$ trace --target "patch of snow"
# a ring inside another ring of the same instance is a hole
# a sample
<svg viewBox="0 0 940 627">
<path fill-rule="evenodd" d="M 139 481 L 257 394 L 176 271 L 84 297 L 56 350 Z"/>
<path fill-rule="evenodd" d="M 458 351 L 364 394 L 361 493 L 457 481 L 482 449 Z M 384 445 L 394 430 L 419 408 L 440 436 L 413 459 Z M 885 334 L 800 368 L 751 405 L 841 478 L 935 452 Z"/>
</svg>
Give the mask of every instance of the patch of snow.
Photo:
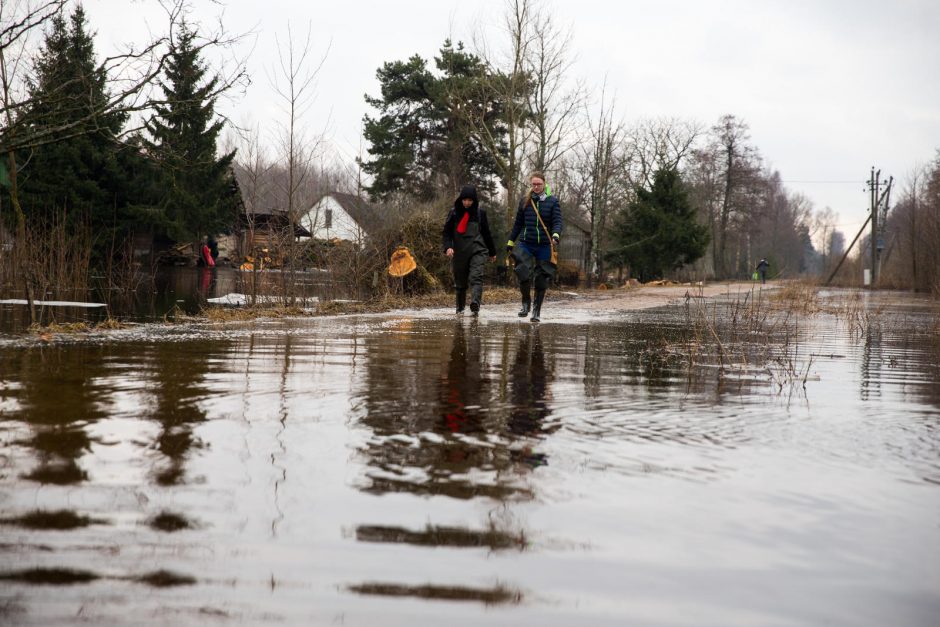
<svg viewBox="0 0 940 627">
<path fill-rule="evenodd" d="M 243 306 L 247 305 L 250 299 L 247 295 L 238 293 L 230 293 L 220 297 L 206 299 L 209 303 L 226 305 L 231 306 Z M 255 297 L 255 302 L 260 303 L 274 303 L 283 302 L 283 297 L 269 296 L 264 296 L 260 295 Z M 314 303 L 320 300 L 316 297 L 308 297 L 304 300 L 308 303 Z"/>
<path fill-rule="evenodd" d="M 45 306 L 79 307 L 86 308 L 95 308 L 106 307 L 106 304 L 102 303 L 77 302 L 71 301 L 40 301 L 33 301 L 34 305 Z M 8 299 L 4 300 L 0 300 L 0 304 L 28 305 L 28 301 L 24 299 Z"/>
</svg>

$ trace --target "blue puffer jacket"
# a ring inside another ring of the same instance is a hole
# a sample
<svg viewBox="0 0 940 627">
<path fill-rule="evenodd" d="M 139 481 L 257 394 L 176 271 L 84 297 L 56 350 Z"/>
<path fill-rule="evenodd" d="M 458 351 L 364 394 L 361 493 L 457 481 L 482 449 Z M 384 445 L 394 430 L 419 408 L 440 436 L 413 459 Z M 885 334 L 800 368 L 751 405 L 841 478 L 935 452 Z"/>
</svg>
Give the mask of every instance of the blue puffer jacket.
<svg viewBox="0 0 940 627">
<path fill-rule="evenodd" d="M 547 244 L 549 240 L 547 234 L 536 216 L 531 199 L 538 208 L 539 214 L 552 235 L 560 235 L 563 227 L 561 208 L 558 200 L 553 194 L 536 196 L 530 194 L 525 196 L 520 202 L 509 239 L 511 245 L 520 241 L 535 245 Z"/>
</svg>

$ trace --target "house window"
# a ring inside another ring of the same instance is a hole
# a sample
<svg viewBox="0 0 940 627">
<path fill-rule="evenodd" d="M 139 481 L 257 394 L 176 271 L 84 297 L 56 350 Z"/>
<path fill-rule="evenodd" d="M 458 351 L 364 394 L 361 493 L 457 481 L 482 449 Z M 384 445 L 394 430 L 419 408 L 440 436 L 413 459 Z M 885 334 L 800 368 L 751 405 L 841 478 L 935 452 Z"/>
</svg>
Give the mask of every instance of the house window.
<svg viewBox="0 0 940 627">
<path fill-rule="evenodd" d="M 325 229 L 332 229 L 332 213 L 333 215 L 332 209 L 325 209 Z"/>
</svg>

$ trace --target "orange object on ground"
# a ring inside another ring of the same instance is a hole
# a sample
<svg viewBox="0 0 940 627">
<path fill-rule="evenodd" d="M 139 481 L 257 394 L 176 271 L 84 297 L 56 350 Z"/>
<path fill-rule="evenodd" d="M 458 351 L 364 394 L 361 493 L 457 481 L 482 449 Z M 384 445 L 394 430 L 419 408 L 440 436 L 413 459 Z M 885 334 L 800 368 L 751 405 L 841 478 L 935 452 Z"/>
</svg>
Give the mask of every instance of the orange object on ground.
<svg viewBox="0 0 940 627">
<path fill-rule="evenodd" d="M 398 278 L 406 276 L 415 270 L 417 266 L 416 262 L 407 247 L 399 246 L 392 254 L 390 264 L 388 270 L 389 275 Z"/>
</svg>

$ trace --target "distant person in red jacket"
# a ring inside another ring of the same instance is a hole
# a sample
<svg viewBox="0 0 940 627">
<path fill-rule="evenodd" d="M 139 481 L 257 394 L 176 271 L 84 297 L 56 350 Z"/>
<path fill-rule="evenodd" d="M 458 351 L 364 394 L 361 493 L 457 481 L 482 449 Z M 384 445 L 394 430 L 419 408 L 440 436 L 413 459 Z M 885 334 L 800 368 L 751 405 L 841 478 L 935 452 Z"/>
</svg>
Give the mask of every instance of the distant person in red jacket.
<svg viewBox="0 0 940 627">
<path fill-rule="evenodd" d="M 208 238 L 204 237 L 201 244 L 200 257 L 198 265 L 202 266 L 211 267 L 215 267 L 215 261 L 211 253 L 211 250 L 208 244 Z"/>
</svg>

